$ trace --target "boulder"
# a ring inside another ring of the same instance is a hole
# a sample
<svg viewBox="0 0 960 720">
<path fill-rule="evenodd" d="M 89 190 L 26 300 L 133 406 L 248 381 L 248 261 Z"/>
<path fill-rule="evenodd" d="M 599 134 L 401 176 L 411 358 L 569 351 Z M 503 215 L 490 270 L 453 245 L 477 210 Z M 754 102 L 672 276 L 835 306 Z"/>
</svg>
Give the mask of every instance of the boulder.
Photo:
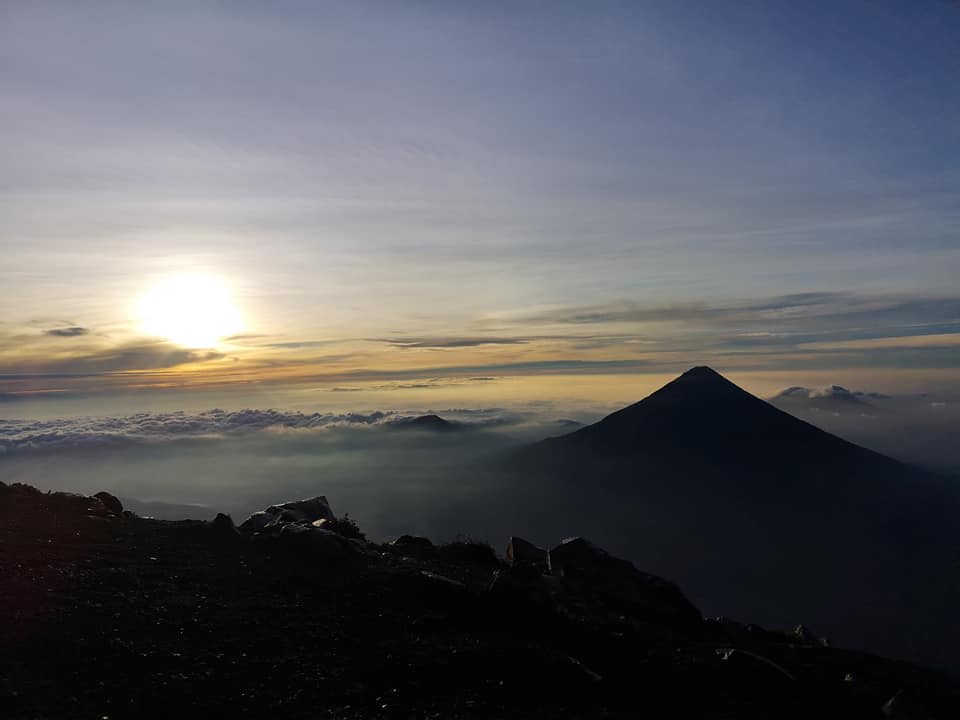
<svg viewBox="0 0 960 720">
<path fill-rule="evenodd" d="M 99 499 L 106 509 L 114 515 L 118 517 L 122 516 L 123 512 L 123 507 L 121 501 L 115 496 L 105 491 L 101 491 L 93 495 L 93 497 Z"/>
<path fill-rule="evenodd" d="M 676 631 L 700 633 L 702 629 L 702 615 L 673 583 L 660 577 L 639 571 L 630 562 L 613 556 L 584 538 L 568 538 L 548 553 L 547 563 L 550 574 L 559 578 L 565 593 L 583 599 L 589 606 L 605 610 L 611 616 L 619 614 L 633 623 L 660 626 Z"/>
<path fill-rule="evenodd" d="M 289 502 L 272 506 L 263 511 L 255 513 L 240 525 L 240 530 L 244 532 L 280 531 L 284 526 L 292 524 L 299 525 L 309 525 L 321 519 L 333 520 L 335 517 L 325 496 L 318 496 L 310 499 Z"/>
<path fill-rule="evenodd" d="M 355 558 L 359 552 L 355 545 L 349 540 L 334 532 L 311 526 L 293 523 L 289 523 L 283 526 L 279 532 L 278 538 L 284 544 L 303 552 L 308 553 L 311 559 L 319 559 L 325 562 L 336 563 L 350 560 Z"/>
<path fill-rule="evenodd" d="M 239 532 L 235 526 L 231 517 L 222 513 L 218 513 L 214 519 L 210 523 L 210 527 L 216 536 L 222 538 L 234 538 L 239 536 Z"/>
<path fill-rule="evenodd" d="M 511 565 L 532 565 L 547 570 L 547 560 L 548 552 L 519 537 L 513 536 L 509 538 L 505 554 L 507 563 Z"/>
</svg>

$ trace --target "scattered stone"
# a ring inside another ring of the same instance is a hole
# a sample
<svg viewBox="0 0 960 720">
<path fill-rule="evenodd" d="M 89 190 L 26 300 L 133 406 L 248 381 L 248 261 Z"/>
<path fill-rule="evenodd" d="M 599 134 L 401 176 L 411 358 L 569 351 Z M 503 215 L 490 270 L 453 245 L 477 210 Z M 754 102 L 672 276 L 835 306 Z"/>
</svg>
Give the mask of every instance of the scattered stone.
<svg viewBox="0 0 960 720">
<path fill-rule="evenodd" d="M 93 497 L 99 499 L 100 501 L 110 513 L 118 517 L 122 516 L 123 512 L 123 507 L 121 501 L 115 496 L 105 491 L 101 491 L 93 495 Z"/>
<path fill-rule="evenodd" d="M 0 676 L 0 705 L 6 704 L 10 704 L 16 701 L 18 694 L 12 682 L 8 678 Z"/>
<path fill-rule="evenodd" d="M 527 564 L 536 566 L 546 570 L 547 568 L 548 552 L 517 536 L 511 536 L 508 541 L 505 555 L 507 563 L 511 565 Z"/>
<path fill-rule="evenodd" d="M 434 547 L 431 540 L 425 537 L 404 534 L 394 540 L 391 544 L 395 546 L 412 546 L 428 548 Z"/>
<path fill-rule="evenodd" d="M 901 690 L 888 700 L 881 709 L 883 716 L 892 720 L 932 720 L 932 716 L 926 707 L 914 694 L 907 691 Z"/>
<path fill-rule="evenodd" d="M 567 659 L 572 665 L 582 672 L 594 682 L 599 682 L 603 680 L 603 677 L 589 668 L 580 661 L 572 656 L 568 656 Z"/>
<path fill-rule="evenodd" d="M 779 664 L 768 658 L 748 650 L 729 648 L 720 648 L 715 651 L 721 660 L 749 674 L 755 674 L 763 678 L 793 681 L 797 680 L 792 673 Z"/>
<path fill-rule="evenodd" d="M 263 511 L 255 513 L 242 523 L 239 529 L 244 532 L 261 532 L 273 530 L 277 531 L 289 524 L 309 525 L 320 519 L 334 520 L 335 517 L 325 496 L 318 496 L 311 499 L 290 502 L 272 506 Z"/>
</svg>

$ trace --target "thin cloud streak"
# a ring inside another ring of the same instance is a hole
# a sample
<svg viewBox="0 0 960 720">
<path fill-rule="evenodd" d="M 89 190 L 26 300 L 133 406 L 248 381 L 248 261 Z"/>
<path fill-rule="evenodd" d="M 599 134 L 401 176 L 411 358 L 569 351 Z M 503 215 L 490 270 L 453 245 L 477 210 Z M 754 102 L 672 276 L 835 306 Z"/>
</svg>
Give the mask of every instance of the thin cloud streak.
<svg viewBox="0 0 960 720">
<path fill-rule="evenodd" d="M 90 330 L 87 328 L 76 326 L 72 326 L 70 327 L 56 328 L 50 329 L 45 331 L 45 335 L 66 338 L 77 337 L 89 334 Z"/>
</svg>

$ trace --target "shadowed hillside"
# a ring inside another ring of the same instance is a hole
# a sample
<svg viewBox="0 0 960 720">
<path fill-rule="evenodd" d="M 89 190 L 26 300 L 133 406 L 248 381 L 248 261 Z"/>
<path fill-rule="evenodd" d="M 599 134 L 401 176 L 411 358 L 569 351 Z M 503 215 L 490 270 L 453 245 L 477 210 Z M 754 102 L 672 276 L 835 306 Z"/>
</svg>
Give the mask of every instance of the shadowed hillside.
<svg viewBox="0 0 960 720">
<path fill-rule="evenodd" d="M 490 546 L 470 541 L 434 545 L 428 538 L 405 535 L 386 545 L 367 541 L 355 523 L 335 516 L 325 497 L 270 506 L 236 528 L 231 519 L 171 522 L 137 518 L 106 492 L 89 497 L 0 484 L 0 716 L 7 718 L 161 718 L 202 716 L 313 718 L 632 718 L 639 717 L 834 718 L 921 717 L 948 720 L 960 712 L 960 685 L 945 673 L 834 647 L 803 626 L 781 633 L 723 618 L 704 618 L 676 584 L 640 570 L 580 537 L 544 550 L 513 536 L 502 561 Z"/>
</svg>

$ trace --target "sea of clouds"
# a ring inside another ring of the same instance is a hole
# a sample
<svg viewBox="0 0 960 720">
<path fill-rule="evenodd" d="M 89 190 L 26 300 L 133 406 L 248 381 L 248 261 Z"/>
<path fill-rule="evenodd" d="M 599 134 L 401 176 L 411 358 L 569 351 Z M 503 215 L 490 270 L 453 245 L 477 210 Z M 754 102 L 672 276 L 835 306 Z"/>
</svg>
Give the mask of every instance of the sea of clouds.
<svg viewBox="0 0 960 720">
<path fill-rule="evenodd" d="M 292 412 L 274 409 L 246 409 L 235 411 L 213 409 L 194 413 L 180 411 L 161 413 L 141 413 L 112 417 L 82 417 L 34 420 L 0 419 L 0 455 L 28 452 L 43 452 L 117 447 L 127 445 L 193 440 L 213 440 L 260 432 L 275 432 L 318 431 L 331 428 L 354 428 L 387 427 L 407 421 L 417 416 L 414 412 L 387 411 L 332 413 L 314 413 Z M 522 416 L 499 408 L 481 409 L 459 408 L 443 411 L 444 417 L 458 423 L 464 428 L 502 426 L 519 422 Z"/>
</svg>

